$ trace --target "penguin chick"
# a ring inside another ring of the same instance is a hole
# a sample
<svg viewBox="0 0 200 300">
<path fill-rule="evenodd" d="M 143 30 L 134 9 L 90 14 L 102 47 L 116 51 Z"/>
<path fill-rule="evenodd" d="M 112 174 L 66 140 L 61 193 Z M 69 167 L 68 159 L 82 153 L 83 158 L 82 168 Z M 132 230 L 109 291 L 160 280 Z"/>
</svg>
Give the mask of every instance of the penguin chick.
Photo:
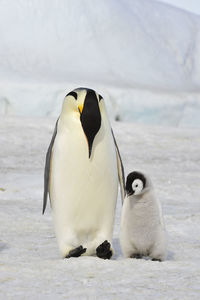
<svg viewBox="0 0 200 300">
<path fill-rule="evenodd" d="M 162 215 L 161 207 L 159 202 L 154 195 L 154 190 L 150 179 L 145 175 L 136 171 L 129 174 L 126 181 L 126 196 L 123 203 L 121 220 L 120 231 L 120 242 L 123 254 L 128 258 L 142 258 L 142 256 L 149 256 L 152 260 L 163 261 L 166 257 L 166 235 Z"/>
</svg>

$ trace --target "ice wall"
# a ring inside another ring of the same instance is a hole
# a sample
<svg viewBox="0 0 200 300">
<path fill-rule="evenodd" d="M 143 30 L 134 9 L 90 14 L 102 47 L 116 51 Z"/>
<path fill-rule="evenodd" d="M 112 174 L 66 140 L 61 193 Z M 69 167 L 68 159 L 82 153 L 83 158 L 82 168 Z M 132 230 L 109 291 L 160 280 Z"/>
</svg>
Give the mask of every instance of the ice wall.
<svg viewBox="0 0 200 300">
<path fill-rule="evenodd" d="M 192 102 L 199 101 L 200 85 L 200 17 L 152 0 L 103 0 L 99 1 L 81 0 L 42 0 L 21 0 L 11 1 L 0 1 L 0 112 L 4 114 L 33 115 L 54 115 L 59 111 L 63 97 L 69 89 L 79 86 L 88 86 L 96 88 L 107 97 L 109 110 L 119 112 L 113 114 L 115 118 L 120 113 L 120 119 L 129 120 L 141 119 L 131 107 L 140 108 L 143 112 L 143 121 L 150 121 L 149 109 L 144 110 L 144 106 L 152 110 L 158 105 L 162 111 L 164 101 L 170 109 L 178 106 L 176 104 L 170 105 L 175 101 L 181 102 L 184 109 Z M 161 115 L 155 114 L 156 124 L 161 119 Z M 133 101 L 134 105 L 129 104 Z"/>
</svg>

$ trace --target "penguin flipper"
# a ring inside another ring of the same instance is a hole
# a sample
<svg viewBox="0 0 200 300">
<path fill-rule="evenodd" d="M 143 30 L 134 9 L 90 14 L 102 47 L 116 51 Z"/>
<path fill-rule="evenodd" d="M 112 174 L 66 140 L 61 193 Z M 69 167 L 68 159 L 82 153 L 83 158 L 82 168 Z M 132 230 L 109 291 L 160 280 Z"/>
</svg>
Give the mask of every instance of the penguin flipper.
<svg viewBox="0 0 200 300">
<path fill-rule="evenodd" d="M 125 182 L 124 169 L 121 157 L 117 143 L 113 132 L 112 127 L 111 130 L 115 146 L 117 158 L 118 175 L 120 185 L 121 197 L 122 203 L 123 203 L 125 196 Z"/>
<path fill-rule="evenodd" d="M 42 213 L 44 214 L 46 207 L 47 201 L 49 190 L 49 184 L 50 166 L 52 150 L 54 142 L 57 132 L 57 126 L 59 118 L 58 119 L 56 122 L 55 128 L 53 134 L 46 156 L 45 168 L 44 173 L 44 186 L 43 203 L 43 209 Z"/>
</svg>

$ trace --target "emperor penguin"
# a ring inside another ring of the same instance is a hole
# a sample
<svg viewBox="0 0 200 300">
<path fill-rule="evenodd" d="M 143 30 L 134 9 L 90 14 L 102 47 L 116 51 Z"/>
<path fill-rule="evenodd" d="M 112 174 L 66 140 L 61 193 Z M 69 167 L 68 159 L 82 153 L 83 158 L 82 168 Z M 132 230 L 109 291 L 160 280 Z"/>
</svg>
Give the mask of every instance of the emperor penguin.
<svg viewBox="0 0 200 300">
<path fill-rule="evenodd" d="M 118 147 L 111 127 L 109 121 L 103 97 L 91 89 L 85 88 L 79 88 L 68 93 L 64 99 L 61 113 L 56 123 L 54 133 L 47 152 L 45 168 L 44 181 L 43 214 L 46 208 L 48 193 L 53 213 L 56 237 L 61 254 L 63 258 L 77 257 L 81 255 L 96 255 L 101 258 L 106 259 L 110 259 L 113 253 L 112 244 L 112 240 L 113 226 L 118 189 L 118 182 L 120 182 L 122 200 L 125 194 L 124 170 Z"/>
<path fill-rule="evenodd" d="M 125 189 L 126 191 L 126 195 L 123 203 L 120 228 L 120 242 L 123 254 L 128 258 L 142 258 L 142 256 L 148 256 L 155 261 L 163 261 L 166 257 L 166 236 L 165 227 L 163 221 L 162 213 L 160 204 L 155 195 L 153 187 L 149 177 L 142 173 L 137 171 L 133 171 L 127 176 Z"/>
</svg>

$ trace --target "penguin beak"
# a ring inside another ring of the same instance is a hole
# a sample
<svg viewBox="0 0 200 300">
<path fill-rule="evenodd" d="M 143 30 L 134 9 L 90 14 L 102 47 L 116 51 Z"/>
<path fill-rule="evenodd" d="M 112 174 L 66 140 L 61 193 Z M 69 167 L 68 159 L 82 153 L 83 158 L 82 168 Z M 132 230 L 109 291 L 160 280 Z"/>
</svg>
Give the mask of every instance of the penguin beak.
<svg viewBox="0 0 200 300">
<path fill-rule="evenodd" d="M 78 108 L 81 115 L 83 109 L 83 105 L 78 105 Z"/>
<path fill-rule="evenodd" d="M 133 191 L 126 191 L 127 196 L 131 196 L 132 195 L 136 193 Z"/>
<path fill-rule="evenodd" d="M 81 124 L 87 140 L 88 144 L 89 158 L 91 157 L 93 142 L 95 137 L 99 130 L 101 126 L 101 116 L 99 107 L 98 100 L 94 91 L 90 90 L 92 91 L 88 91 L 85 99 L 83 107 L 79 106 L 80 118 Z"/>
</svg>

